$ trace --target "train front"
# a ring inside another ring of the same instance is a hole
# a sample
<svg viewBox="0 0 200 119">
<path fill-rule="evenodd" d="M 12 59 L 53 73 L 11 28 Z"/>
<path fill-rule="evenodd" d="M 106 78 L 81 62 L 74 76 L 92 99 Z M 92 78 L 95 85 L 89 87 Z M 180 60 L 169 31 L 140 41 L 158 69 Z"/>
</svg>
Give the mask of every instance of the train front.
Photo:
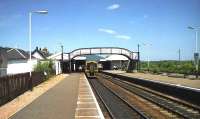
<svg viewBox="0 0 200 119">
<path fill-rule="evenodd" d="M 86 64 L 86 68 L 85 72 L 88 78 L 96 78 L 96 75 L 98 71 L 98 63 L 95 61 L 87 61 Z"/>
</svg>

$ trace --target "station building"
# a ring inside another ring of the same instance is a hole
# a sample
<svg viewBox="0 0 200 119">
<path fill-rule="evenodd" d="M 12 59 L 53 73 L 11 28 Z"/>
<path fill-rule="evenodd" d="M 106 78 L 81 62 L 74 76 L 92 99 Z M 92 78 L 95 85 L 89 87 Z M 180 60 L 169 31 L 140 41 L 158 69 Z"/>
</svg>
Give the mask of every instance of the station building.
<svg viewBox="0 0 200 119">
<path fill-rule="evenodd" d="M 63 56 L 63 61 L 61 60 L 62 54 L 63 53 L 57 53 L 47 58 L 54 60 L 54 67 L 56 71 L 56 74 L 65 73 L 71 72 L 69 71 L 70 63 L 71 63 L 71 71 L 74 72 L 78 72 L 85 71 L 85 67 L 86 61 L 95 61 L 102 65 L 103 70 L 125 70 L 127 67 L 129 59 L 124 56 L 120 55 L 108 55 L 105 57 L 103 57 L 99 55 L 94 55 L 78 56 L 71 60 L 71 62 L 70 62 L 66 59 L 64 58 L 66 57 L 64 53 Z"/>
<path fill-rule="evenodd" d="M 132 71 L 137 69 L 139 60 L 139 52 L 134 52 L 124 48 L 114 47 L 93 47 L 91 48 L 82 48 L 76 49 L 68 53 L 62 53 L 62 52 L 54 54 L 48 57 L 48 59 L 52 59 L 54 61 L 56 72 L 56 74 L 71 72 L 84 71 L 86 62 L 87 60 L 91 61 L 95 61 L 101 64 L 102 65 L 104 70 L 115 69 L 124 69 L 128 72 L 132 72 Z M 100 57 L 103 55 L 107 55 L 107 57 Z"/>
</svg>

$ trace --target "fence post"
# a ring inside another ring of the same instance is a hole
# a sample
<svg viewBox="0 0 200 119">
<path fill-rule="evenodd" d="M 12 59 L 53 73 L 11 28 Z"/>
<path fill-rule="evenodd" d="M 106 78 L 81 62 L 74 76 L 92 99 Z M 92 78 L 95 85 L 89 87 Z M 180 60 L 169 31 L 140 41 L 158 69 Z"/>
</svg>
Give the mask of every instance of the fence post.
<svg viewBox="0 0 200 119">
<path fill-rule="evenodd" d="M 6 77 L 6 81 L 7 93 L 7 100 L 10 100 L 10 84 L 9 81 L 10 83 L 10 78 L 8 77 Z"/>
<path fill-rule="evenodd" d="M 33 88 L 33 80 L 32 75 L 34 75 L 34 72 L 29 78 L 29 88 L 32 92 Z"/>
</svg>

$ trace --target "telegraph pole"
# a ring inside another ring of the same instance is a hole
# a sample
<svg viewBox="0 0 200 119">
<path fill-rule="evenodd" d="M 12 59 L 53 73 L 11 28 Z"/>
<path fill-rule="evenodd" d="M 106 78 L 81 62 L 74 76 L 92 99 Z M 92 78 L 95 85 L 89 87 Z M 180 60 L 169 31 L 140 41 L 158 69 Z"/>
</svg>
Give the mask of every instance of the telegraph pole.
<svg viewBox="0 0 200 119">
<path fill-rule="evenodd" d="M 137 67 L 139 72 L 140 70 L 140 45 L 138 43 L 138 66 Z"/>
<path fill-rule="evenodd" d="M 195 31 L 195 44 L 196 46 L 195 47 L 194 60 L 196 72 L 196 78 L 198 79 L 199 65 L 199 58 L 198 45 L 198 31 L 200 28 L 200 27 L 192 27 L 190 26 L 187 28 Z"/>
<path fill-rule="evenodd" d="M 180 47 L 178 51 L 179 55 L 179 63 L 180 65 L 181 57 L 181 52 Z"/>
<path fill-rule="evenodd" d="M 63 73 L 63 65 L 64 67 L 63 62 L 63 45 L 61 43 L 61 60 L 60 64 L 62 73 Z"/>
<path fill-rule="evenodd" d="M 147 58 L 147 63 L 148 71 L 149 73 L 150 63 L 149 54 L 150 46 L 152 46 L 152 44 L 148 43 L 143 43 L 144 46 L 147 46 L 148 53 Z"/>
</svg>

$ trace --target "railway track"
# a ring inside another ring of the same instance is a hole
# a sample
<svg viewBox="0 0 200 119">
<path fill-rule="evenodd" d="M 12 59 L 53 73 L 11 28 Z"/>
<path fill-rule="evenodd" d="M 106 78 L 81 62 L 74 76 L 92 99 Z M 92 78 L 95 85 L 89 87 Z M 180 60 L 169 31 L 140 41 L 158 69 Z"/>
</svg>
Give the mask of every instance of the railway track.
<svg viewBox="0 0 200 119">
<path fill-rule="evenodd" d="M 124 81 L 116 78 L 112 78 L 111 76 L 103 75 L 101 73 L 100 77 L 103 79 L 106 79 L 115 84 L 138 96 L 150 102 L 155 104 L 160 107 L 168 111 L 169 112 L 174 114 L 181 118 L 192 119 L 200 119 L 200 112 L 199 107 L 197 107 L 184 103 L 181 101 L 176 100 L 160 94 L 153 91 L 147 90 L 147 89 L 129 82 Z"/>
<path fill-rule="evenodd" d="M 96 79 L 90 79 L 89 82 L 90 82 L 92 86 L 94 91 L 95 91 L 99 98 L 106 108 L 109 114 L 112 119 L 148 119 L 144 114 L 139 111 L 134 107 L 132 106 L 127 102 L 119 96 L 114 92 L 105 86 L 100 82 Z"/>
</svg>

